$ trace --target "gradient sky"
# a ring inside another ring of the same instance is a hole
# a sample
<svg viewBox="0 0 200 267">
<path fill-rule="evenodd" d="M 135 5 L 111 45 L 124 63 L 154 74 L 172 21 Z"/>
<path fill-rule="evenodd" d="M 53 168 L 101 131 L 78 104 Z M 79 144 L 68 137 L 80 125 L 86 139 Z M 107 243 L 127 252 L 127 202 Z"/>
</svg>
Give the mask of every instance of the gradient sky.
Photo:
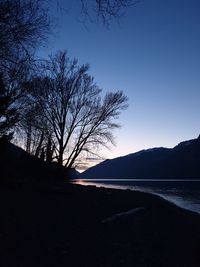
<svg viewBox="0 0 200 267">
<path fill-rule="evenodd" d="M 73 1 L 60 0 L 60 6 L 66 10 L 62 11 L 54 5 L 50 10 L 57 20 L 56 34 L 50 39 L 48 47 L 40 51 L 40 55 L 44 56 L 66 48 L 71 59 L 76 57 L 80 64 L 89 63 L 91 67 L 90 73 L 95 79 L 98 85 L 106 91 L 122 89 L 129 99 L 129 107 L 120 117 L 121 129 L 115 131 L 117 146 L 110 151 L 102 151 L 105 157 L 111 158 L 132 153 L 145 148 L 158 147 L 172 147 L 181 141 L 196 138 L 200 133 L 199 125 L 200 121 L 200 0 L 141 0 L 134 8 L 128 9 L 124 17 L 120 20 L 120 24 L 112 22 L 109 29 L 100 24 L 80 23 L 79 16 L 80 9 L 79 0 Z"/>
</svg>

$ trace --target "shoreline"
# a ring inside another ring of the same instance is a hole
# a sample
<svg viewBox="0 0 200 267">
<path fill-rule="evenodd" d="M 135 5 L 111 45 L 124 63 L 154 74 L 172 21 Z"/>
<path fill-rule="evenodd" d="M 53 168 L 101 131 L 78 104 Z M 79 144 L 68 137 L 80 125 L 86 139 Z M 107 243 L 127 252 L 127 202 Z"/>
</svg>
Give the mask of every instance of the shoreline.
<svg viewBox="0 0 200 267">
<path fill-rule="evenodd" d="M 140 192 L 144 192 L 153 195 L 158 196 L 167 201 L 177 206 L 177 207 L 185 209 L 187 211 L 191 211 L 200 214 L 200 207 L 195 209 L 193 206 L 192 202 L 189 202 L 189 200 L 177 194 L 174 195 L 169 192 L 168 194 L 164 193 L 161 193 L 154 191 L 151 187 L 147 186 L 138 186 L 137 184 L 133 185 L 125 184 L 119 184 L 117 179 L 117 181 L 113 179 L 109 180 L 103 179 L 98 180 L 94 179 L 81 179 L 77 179 L 77 181 L 72 181 L 72 184 L 74 184 L 86 186 L 96 186 L 97 188 L 102 187 L 121 190 L 130 190 L 134 192 L 136 191 Z M 133 179 L 127 179 L 129 180 L 125 180 L 125 182 L 132 182 L 137 181 L 141 182 L 141 180 Z M 176 182 L 176 180 L 168 180 L 170 179 L 162 181 L 163 182 L 170 182 L 168 181 Z M 200 180 L 192 180 L 192 182 L 200 182 Z M 142 180 L 142 182 L 149 182 L 149 180 Z M 185 182 L 185 180 L 180 180 L 177 182 Z M 124 182 L 124 180 L 120 180 L 120 182 Z M 151 181 L 155 181 L 155 179 L 153 180 Z M 186 181 L 189 182 L 189 180 Z"/>
<path fill-rule="evenodd" d="M 0 198 L 2 218 L 0 225 L 1 247 L 1 266 L 43 266 L 56 266 L 93 267 L 112 266 L 116 267 L 147 266 L 153 267 L 162 266 L 176 267 L 181 266 L 199 266 L 200 258 L 199 254 L 200 234 L 200 215 L 191 211 L 184 210 L 158 196 L 137 191 L 112 189 L 58 183 L 56 184 L 34 184 L 23 184 L 11 187 L 5 186 L 0 187 Z"/>
</svg>

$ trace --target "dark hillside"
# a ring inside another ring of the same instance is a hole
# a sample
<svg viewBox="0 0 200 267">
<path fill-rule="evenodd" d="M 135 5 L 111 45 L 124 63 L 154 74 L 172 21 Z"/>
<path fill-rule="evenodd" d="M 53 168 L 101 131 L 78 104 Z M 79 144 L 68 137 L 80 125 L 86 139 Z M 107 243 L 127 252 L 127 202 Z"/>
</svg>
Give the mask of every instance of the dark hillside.
<svg viewBox="0 0 200 267">
<path fill-rule="evenodd" d="M 31 156 L 22 149 L 16 146 L 2 138 L 0 140 L 0 166 L 1 182 L 5 183 L 26 182 L 39 182 L 64 180 L 67 176 L 67 172 L 66 168 L 58 166 L 56 163 L 47 163 L 33 156 Z"/>
</svg>

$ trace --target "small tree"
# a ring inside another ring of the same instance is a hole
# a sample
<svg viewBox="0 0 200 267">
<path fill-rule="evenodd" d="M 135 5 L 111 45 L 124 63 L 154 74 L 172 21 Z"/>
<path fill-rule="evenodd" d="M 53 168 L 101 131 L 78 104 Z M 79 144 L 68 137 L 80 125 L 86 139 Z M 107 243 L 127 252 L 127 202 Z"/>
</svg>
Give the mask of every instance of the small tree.
<svg viewBox="0 0 200 267">
<path fill-rule="evenodd" d="M 107 93 L 103 99 L 100 97 L 101 89 L 95 84 L 93 78 L 88 73 L 88 65 L 84 65 L 79 67 L 76 60 L 71 61 L 67 56 L 66 52 L 59 52 L 46 63 L 45 70 L 45 78 L 41 79 L 38 87 L 40 91 L 38 94 L 39 98 L 39 102 L 43 111 L 43 115 L 49 123 L 53 131 L 53 138 L 56 149 L 56 154 L 59 164 L 64 164 L 68 167 L 72 167 L 79 156 L 84 152 L 89 153 L 93 152 L 94 147 L 105 146 L 110 142 L 113 143 L 113 139 L 112 130 L 120 126 L 113 121 L 117 118 L 121 111 L 127 107 L 127 97 L 120 91 L 113 93 Z"/>
</svg>

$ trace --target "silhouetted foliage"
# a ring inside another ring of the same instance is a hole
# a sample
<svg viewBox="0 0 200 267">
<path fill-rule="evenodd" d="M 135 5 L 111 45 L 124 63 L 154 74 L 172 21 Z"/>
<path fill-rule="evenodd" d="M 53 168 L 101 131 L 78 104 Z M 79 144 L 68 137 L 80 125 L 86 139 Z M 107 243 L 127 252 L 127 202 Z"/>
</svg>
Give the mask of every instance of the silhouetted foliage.
<svg viewBox="0 0 200 267">
<path fill-rule="evenodd" d="M 50 31 L 50 24 L 47 9 L 43 8 L 42 0 L 0 0 L 0 135 L 4 135 L 13 130 L 13 128 L 21 118 L 21 112 L 25 107 L 27 90 L 24 86 L 24 84 L 27 80 L 35 61 L 34 56 L 35 49 L 43 42 Z"/>
<path fill-rule="evenodd" d="M 24 83 L 28 77 L 29 71 L 25 64 L 13 64 L 11 69 L 11 67 L 5 71 L 0 73 L 0 134 L 1 136 L 6 134 L 13 130 L 13 128 L 20 119 L 20 113 L 24 107 L 26 95 L 26 88 L 24 87 Z"/>
<path fill-rule="evenodd" d="M 7 131 L 10 130 L 13 125 L 14 124 L 16 123 L 18 119 L 18 115 L 15 108 L 7 108 L 9 107 L 9 103 L 10 101 L 9 97 L 7 97 L 1 96 L 0 99 L 1 110 L 0 111 L 0 136 L 7 134 Z"/>
<path fill-rule="evenodd" d="M 6 86 L 4 82 L 2 73 L 0 73 L 0 136 L 4 136 L 11 127 L 16 122 L 17 118 L 16 110 L 14 108 L 10 108 L 11 96 L 10 97 L 7 93 L 6 95 Z"/>
</svg>

